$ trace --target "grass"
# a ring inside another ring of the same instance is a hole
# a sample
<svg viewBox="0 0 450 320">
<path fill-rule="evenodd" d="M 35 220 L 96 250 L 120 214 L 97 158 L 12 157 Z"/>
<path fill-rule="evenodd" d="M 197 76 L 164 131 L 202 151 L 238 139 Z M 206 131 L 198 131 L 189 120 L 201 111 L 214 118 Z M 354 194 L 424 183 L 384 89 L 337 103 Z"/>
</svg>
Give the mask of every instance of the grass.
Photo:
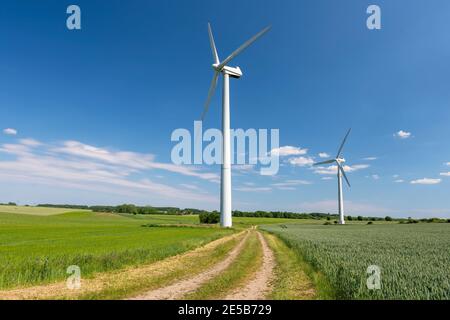
<svg viewBox="0 0 450 320">
<path fill-rule="evenodd" d="M 264 233 L 267 243 L 274 253 L 275 259 L 277 265 L 275 269 L 275 279 L 271 293 L 268 298 L 274 300 L 300 300 L 323 299 L 331 299 L 332 297 L 329 293 L 329 286 L 323 276 L 319 273 L 314 271 L 295 251 L 288 247 L 285 243 L 275 236 L 268 233 Z"/>
<path fill-rule="evenodd" d="M 263 257 L 262 247 L 256 233 L 252 231 L 240 253 L 227 269 L 219 275 L 203 285 L 193 293 L 183 297 L 186 299 L 202 300 L 223 298 L 225 296 L 235 288 L 245 283 L 258 269 L 261 266 Z"/>
<path fill-rule="evenodd" d="M 136 266 L 140 264 L 152 262 L 190 250 L 225 235 L 233 233 L 233 231 L 216 228 L 198 228 L 142 227 L 146 224 L 173 223 L 192 223 L 197 217 L 165 216 L 138 216 L 106 214 L 83 211 L 49 216 L 41 215 L 0 213 L 0 288 L 2 289 L 54 282 L 67 278 L 66 270 L 69 265 L 80 265 L 83 278 L 89 278 L 95 273 L 119 269 L 128 266 Z"/>
<path fill-rule="evenodd" d="M 129 268 L 125 270 L 111 273 L 102 274 L 101 278 L 96 280 L 102 281 L 109 284 L 105 289 L 97 290 L 95 283 L 90 287 L 93 287 L 93 291 L 78 295 L 82 299 L 117 299 L 135 296 L 140 293 L 167 285 L 176 280 L 194 276 L 200 273 L 204 270 L 224 259 L 229 252 L 235 247 L 243 236 L 239 236 L 217 246 L 204 247 L 184 255 L 170 258 L 152 265 L 139 267 L 133 269 Z M 90 291 L 89 285 L 83 285 L 83 291 Z"/>
<path fill-rule="evenodd" d="M 22 214 L 29 215 L 45 216 L 56 215 L 71 212 L 82 211 L 87 212 L 91 212 L 88 210 L 79 210 L 60 208 L 33 207 L 23 206 L 16 206 L 0 205 L 0 215 L 4 213 Z"/>
<path fill-rule="evenodd" d="M 355 224 L 343 226 L 334 226 L 290 224 L 285 228 L 275 225 L 263 227 L 264 229 L 279 236 L 290 247 L 316 272 L 323 274 L 330 286 L 329 292 L 324 292 L 339 299 L 450 299 L 450 224 L 418 224 L 412 225 L 390 224 L 379 224 L 369 225 Z M 369 290 L 366 283 L 369 276 L 367 270 L 370 265 L 375 265 L 381 268 L 381 290 Z M 326 289 L 320 282 L 318 288 Z"/>
</svg>

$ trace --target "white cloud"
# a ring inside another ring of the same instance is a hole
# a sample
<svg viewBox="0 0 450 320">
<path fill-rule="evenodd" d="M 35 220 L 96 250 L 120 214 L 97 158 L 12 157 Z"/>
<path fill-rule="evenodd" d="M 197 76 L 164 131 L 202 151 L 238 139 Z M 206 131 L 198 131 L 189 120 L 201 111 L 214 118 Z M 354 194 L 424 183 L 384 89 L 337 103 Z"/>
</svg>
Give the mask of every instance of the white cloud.
<svg viewBox="0 0 450 320">
<path fill-rule="evenodd" d="M 374 161 L 378 159 L 377 157 L 365 157 L 367 158 L 363 158 L 363 160 L 368 161 Z"/>
<path fill-rule="evenodd" d="M 411 181 L 410 183 L 413 184 L 430 185 L 432 185 L 441 183 L 442 180 L 440 179 L 422 178 L 424 179 L 419 179 Z"/>
<path fill-rule="evenodd" d="M 393 178 L 398 178 L 401 176 L 397 174 L 395 174 L 394 173 Z"/>
<path fill-rule="evenodd" d="M 322 152 L 318 154 L 320 158 L 329 158 L 330 156 L 328 153 Z"/>
<path fill-rule="evenodd" d="M 287 181 L 272 184 L 272 186 L 273 186 L 279 189 L 286 190 L 295 190 L 295 186 L 302 185 L 310 185 L 311 183 L 311 182 L 304 180 L 285 180 Z"/>
<path fill-rule="evenodd" d="M 450 162 L 447 162 L 446 165 L 449 166 L 450 166 Z"/>
<path fill-rule="evenodd" d="M 373 178 L 371 179 L 378 180 L 380 179 L 380 176 L 376 174 L 373 174 L 371 177 Z"/>
<path fill-rule="evenodd" d="M 333 178 L 331 177 L 322 177 L 321 180 L 333 180 Z"/>
<path fill-rule="evenodd" d="M 411 137 L 411 132 L 408 132 L 406 131 L 401 130 L 397 132 L 393 135 L 396 137 L 402 139 L 407 139 Z"/>
<path fill-rule="evenodd" d="M 402 183 L 405 181 L 402 179 L 398 179 L 393 182 L 397 183 Z"/>
<path fill-rule="evenodd" d="M 314 169 L 314 173 L 320 174 L 327 175 L 337 174 L 337 169 L 339 168 L 335 165 L 330 165 L 332 166 L 324 167 L 318 167 Z M 347 165 L 343 165 L 344 171 L 349 173 L 368 168 L 370 166 L 366 164 L 359 164 L 351 166 Z"/>
<path fill-rule="evenodd" d="M 198 171 L 199 168 L 178 166 L 170 163 L 161 163 L 154 161 L 154 155 L 123 151 L 114 151 L 87 145 L 74 141 L 66 141 L 62 145 L 55 146 L 41 143 L 31 139 L 23 139 L 17 144 L 5 144 L 0 147 L 0 151 L 13 155 L 16 159 L 0 161 L 0 175 L 3 180 L 30 184 L 34 183 L 66 188 L 110 193 L 124 195 L 133 193 L 142 197 L 153 199 L 183 199 L 203 203 L 216 203 L 215 198 L 185 189 L 159 182 L 155 182 L 150 179 L 150 171 L 160 170 L 215 182 L 218 178 L 216 174 Z"/>
<path fill-rule="evenodd" d="M 440 176 L 443 176 L 450 177 L 450 172 L 444 172 L 440 173 Z"/>
<path fill-rule="evenodd" d="M 218 181 L 218 175 L 211 173 L 205 173 L 201 171 L 197 167 L 191 166 L 176 165 L 172 163 L 162 163 L 154 161 L 155 157 L 151 154 L 147 154 L 125 151 L 111 151 L 104 148 L 100 148 L 82 143 L 77 141 L 67 141 L 63 143 L 63 147 L 53 148 L 52 151 L 59 153 L 63 153 L 83 158 L 89 158 L 94 160 L 111 164 L 125 166 L 132 170 L 147 170 L 154 169 L 167 171 L 187 176 L 191 176 L 206 180 L 214 181 Z"/>
<path fill-rule="evenodd" d="M 183 183 L 179 185 L 188 189 L 194 190 L 198 190 L 196 191 L 200 190 L 198 186 L 191 184 L 187 184 Z"/>
<path fill-rule="evenodd" d="M 4 134 L 9 135 L 17 135 L 18 131 L 16 129 L 12 128 L 5 128 L 3 131 Z"/>
<path fill-rule="evenodd" d="M 251 171 L 254 169 L 254 165 L 248 164 L 246 165 L 233 165 L 232 168 L 234 170 L 242 171 L 246 172 Z"/>
<path fill-rule="evenodd" d="M 19 140 L 20 144 L 31 147 L 36 147 L 42 145 L 42 143 L 34 139 L 29 138 L 27 139 L 21 139 Z"/>
<path fill-rule="evenodd" d="M 304 155 L 307 154 L 308 150 L 309 149 L 303 149 L 298 147 L 290 146 L 281 146 L 283 147 L 272 149 L 271 151 L 271 155 L 277 155 L 281 157 L 284 156 Z"/>
<path fill-rule="evenodd" d="M 296 166 L 301 166 L 299 167 L 305 166 L 309 166 L 313 164 L 314 164 L 314 162 L 313 158 L 309 157 L 305 157 L 301 156 L 301 157 L 290 158 L 288 161 L 291 165 Z"/>
<path fill-rule="evenodd" d="M 272 191 L 272 188 L 268 187 L 236 187 L 238 188 L 234 188 L 234 190 L 244 192 L 268 192 Z"/>
</svg>

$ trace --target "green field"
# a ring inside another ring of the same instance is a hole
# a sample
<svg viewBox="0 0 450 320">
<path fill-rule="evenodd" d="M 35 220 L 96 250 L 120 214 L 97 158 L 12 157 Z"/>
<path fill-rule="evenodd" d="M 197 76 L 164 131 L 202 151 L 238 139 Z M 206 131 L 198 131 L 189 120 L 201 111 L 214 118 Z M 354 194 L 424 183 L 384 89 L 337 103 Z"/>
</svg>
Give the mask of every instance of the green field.
<svg viewBox="0 0 450 320">
<path fill-rule="evenodd" d="M 5 213 L 24 214 L 29 215 L 46 216 L 55 215 L 72 212 L 78 211 L 79 212 L 89 212 L 89 210 L 79 210 L 60 208 L 33 207 L 25 206 L 18 206 L 0 205 L 0 214 Z"/>
<path fill-rule="evenodd" d="M 74 212 L 50 216 L 43 214 L 39 215 L 0 213 L 0 289 L 61 280 L 67 277 L 66 268 L 71 265 L 79 265 L 84 278 L 94 273 L 157 260 L 186 251 L 227 234 L 231 234 L 234 231 L 217 228 L 190 227 L 186 228 L 162 227 L 145 227 L 149 224 L 167 224 L 196 223 L 199 218 L 195 216 L 139 216 L 86 212 Z"/>
<path fill-rule="evenodd" d="M 277 225 L 265 226 L 264 229 L 279 236 L 316 270 L 322 273 L 332 287 L 332 291 L 325 294 L 340 299 L 450 299 L 450 223 L 422 223 L 420 224 L 379 224 L 369 225 L 357 224 L 342 226 L 336 226 L 289 224 L 285 229 Z M 369 290 L 366 283 L 369 276 L 367 268 L 372 265 L 377 265 L 381 270 L 381 290 Z"/>
<path fill-rule="evenodd" d="M 67 278 L 66 268 L 71 265 L 78 265 L 81 269 L 83 277 L 88 277 L 96 273 L 156 261 L 192 249 L 212 240 L 231 233 L 235 231 L 211 227 L 200 227 L 198 215 L 183 216 L 175 215 L 140 215 L 97 213 L 89 211 L 40 207 L 0 206 L 0 289 L 32 285 L 60 280 Z M 269 224 L 293 221 L 288 219 L 260 218 L 242 218 L 233 219 L 237 230 L 260 224 Z M 175 228 L 165 225 L 191 225 L 192 227 Z"/>
</svg>

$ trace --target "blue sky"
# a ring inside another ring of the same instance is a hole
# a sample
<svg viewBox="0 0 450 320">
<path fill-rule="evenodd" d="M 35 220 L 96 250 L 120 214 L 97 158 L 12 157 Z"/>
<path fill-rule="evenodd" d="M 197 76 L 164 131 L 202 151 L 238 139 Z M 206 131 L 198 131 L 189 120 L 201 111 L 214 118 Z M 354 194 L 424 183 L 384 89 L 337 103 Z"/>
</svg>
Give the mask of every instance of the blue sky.
<svg viewBox="0 0 450 320">
<path fill-rule="evenodd" d="M 271 24 L 272 30 L 232 62 L 242 68 L 244 76 L 231 82 L 231 122 L 233 128 L 279 128 L 281 147 L 291 146 L 291 154 L 281 157 L 282 166 L 277 176 L 263 178 L 255 168 L 233 170 L 233 209 L 249 210 L 336 211 L 337 190 L 335 175 L 326 174 L 332 169 L 314 170 L 308 163 L 320 160 L 319 153 L 334 155 L 341 139 L 349 127 L 353 129 L 345 150 L 352 188 L 344 191 L 348 214 L 411 216 L 450 216 L 450 177 L 445 175 L 450 171 L 450 105 L 450 39 L 448 14 L 450 5 L 449 1 L 281 1 L 82 1 L 56 1 L 3 1 L 0 16 L 0 125 L 3 132 L 0 137 L 0 201 L 101 204 L 132 203 L 218 209 L 220 166 L 174 166 L 170 160 L 172 130 L 179 128 L 191 129 L 201 113 L 212 73 L 212 62 L 207 33 L 207 22 L 211 21 L 220 56 L 224 57 L 265 26 Z M 82 13 L 82 31 L 69 31 L 66 27 L 66 7 L 71 4 L 80 5 Z M 382 12 L 382 30 L 371 31 L 366 28 L 366 8 L 371 4 L 380 5 Z M 214 99 L 205 126 L 220 128 L 220 90 Z"/>
</svg>

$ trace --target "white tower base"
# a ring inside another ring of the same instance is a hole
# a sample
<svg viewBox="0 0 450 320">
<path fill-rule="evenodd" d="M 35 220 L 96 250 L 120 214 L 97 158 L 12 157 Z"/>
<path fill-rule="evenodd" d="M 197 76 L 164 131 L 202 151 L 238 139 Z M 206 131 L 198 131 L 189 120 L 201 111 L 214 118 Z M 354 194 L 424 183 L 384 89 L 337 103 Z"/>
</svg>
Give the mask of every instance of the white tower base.
<svg viewBox="0 0 450 320">
<path fill-rule="evenodd" d="M 338 168 L 338 175 L 337 173 L 338 179 L 338 200 L 339 220 L 339 224 L 343 225 L 345 224 L 344 213 L 343 199 L 342 180 L 342 174 L 340 170 Z"/>
<path fill-rule="evenodd" d="M 229 90 L 229 79 L 230 75 L 225 71 L 223 73 L 223 92 L 222 125 L 223 144 L 221 176 L 221 212 L 220 221 L 221 227 L 227 228 L 232 227 L 232 205 L 231 172 L 231 151 L 230 142 L 231 144 L 230 135 L 230 113 Z"/>
</svg>

